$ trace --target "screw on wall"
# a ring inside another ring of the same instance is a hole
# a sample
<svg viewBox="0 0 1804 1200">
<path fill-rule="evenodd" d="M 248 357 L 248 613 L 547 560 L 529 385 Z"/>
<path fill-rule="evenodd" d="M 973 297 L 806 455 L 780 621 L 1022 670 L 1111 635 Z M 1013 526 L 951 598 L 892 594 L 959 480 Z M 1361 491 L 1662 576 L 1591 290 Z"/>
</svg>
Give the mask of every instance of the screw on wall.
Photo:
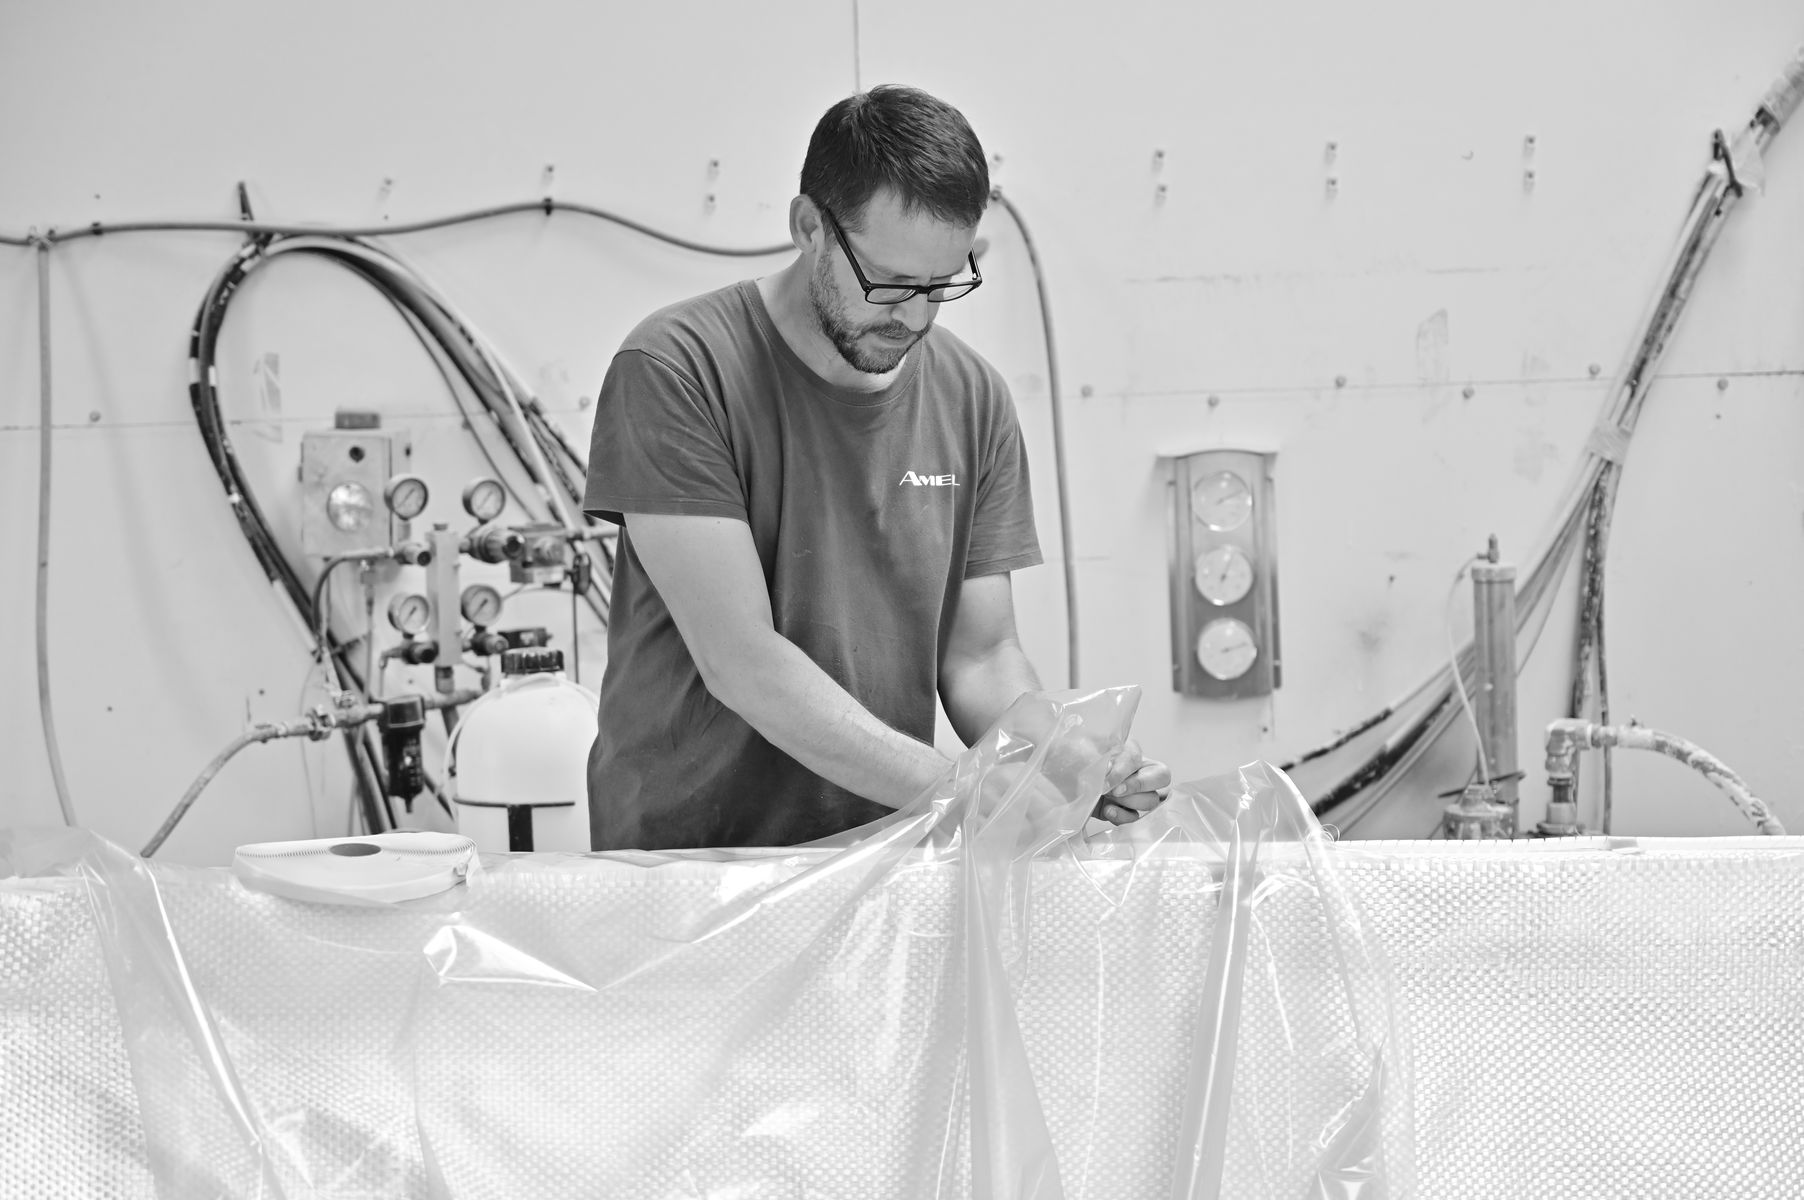
<svg viewBox="0 0 1804 1200">
<path fill-rule="evenodd" d="M 1524 164 L 1523 179 L 1523 191 L 1533 191 L 1536 181 L 1535 159 L 1537 151 L 1537 136 L 1531 133 L 1524 136 L 1523 143 L 1523 160 Z"/>
<path fill-rule="evenodd" d="M 1166 150 L 1155 147 L 1152 153 L 1151 162 L 1152 173 L 1156 176 L 1161 175 L 1165 169 L 1167 162 Z M 1163 203 L 1169 195 L 1169 185 L 1164 179 L 1157 179 L 1155 183 L 1154 194 L 1155 203 Z"/>
<path fill-rule="evenodd" d="M 1334 385 L 1337 388 L 1344 388 L 1347 384 L 1347 377 L 1343 374 L 1335 376 Z"/>
<path fill-rule="evenodd" d="M 1594 362 L 1588 365 L 1588 373 L 1594 378 L 1600 375 L 1601 371 L 1601 365 Z"/>
<path fill-rule="evenodd" d="M 1728 378 L 1722 377 L 1717 380 L 1716 385 L 1719 392 L 1726 392 L 1730 386 Z"/>
<path fill-rule="evenodd" d="M 98 423 L 101 419 L 101 413 L 97 410 L 91 410 L 88 416 L 89 423 Z"/>
<path fill-rule="evenodd" d="M 1469 400 L 1473 398 L 1475 394 L 1475 387 L 1468 385 L 1462 388 L 1462 398 Z"/>
<path fill-rule="evenodd" d="M 1211 394 L 1207 398 L 1207 406 L 1212 409 L 1218 407 L 1220 403 L 1220 396 Z"/>
<path fill-rule="evenodd" d="M 555 177 L 555 164 L 547 163 L 544 167 L 541 174 L 541 188 L 547 191 L 552 187 Z"/>
<path fill-rule="evenodd" d="M 1339 149 L 1338 140 L 1330 140 L 1325 143 L 1323 160 L 1326 171 L 1324 185 L 1326 197 L 1333 198 L 1338 195 L 1339 182 L 1337 168 Z"/>
</svg>

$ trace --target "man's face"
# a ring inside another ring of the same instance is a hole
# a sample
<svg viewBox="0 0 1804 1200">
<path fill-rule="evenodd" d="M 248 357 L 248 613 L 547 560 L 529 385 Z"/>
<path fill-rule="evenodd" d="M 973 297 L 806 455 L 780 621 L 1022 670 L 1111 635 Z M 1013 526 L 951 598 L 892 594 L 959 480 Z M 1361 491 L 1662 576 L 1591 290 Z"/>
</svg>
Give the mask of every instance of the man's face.
<svg viewBox="0 0 1804 1200">
<path fill-rule="evenodd" d="M 817 256 L 808 289 L 821 333 L 832 342 L 843 359 L 857 371 L 877 376 L 897 369 L 908 351 L 925 335 L 937 314 L 938 305 L 919 295 L 896 305 L 872 305 L 867 300 L 842 246 L 823 220 L 824 251 Z M 891 192 L 879 191 L 866 206 L 859 231 L 845 230 L 845 237 L 870 283 L 925 284 L 963 277 L 976 229 L 948 224 L 922 212 L 904 213 Z"/>
</svg>

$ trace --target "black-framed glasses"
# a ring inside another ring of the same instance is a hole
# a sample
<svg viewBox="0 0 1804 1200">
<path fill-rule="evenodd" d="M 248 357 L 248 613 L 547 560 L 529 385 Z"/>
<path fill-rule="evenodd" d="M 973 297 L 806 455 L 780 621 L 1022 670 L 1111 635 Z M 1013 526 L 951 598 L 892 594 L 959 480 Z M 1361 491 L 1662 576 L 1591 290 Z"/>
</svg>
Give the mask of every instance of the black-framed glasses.
<svg viewBox="0 0 1804 1200">
<path fill-rule="evenodd" d="M 941 303 L 960 298 L 977 289 L 983 281 L 973 252 L 967 256 L 972 278 L 925 285 L 916 285 L 883 282 L 873 284 L 865 275 L 839 223 L 825 206 L 816 203 L 836 237 L 862 289 L 867 302 L 876 305 L 894 305 L 903 303 L 918 295 L 925 295 L 931 303 Z"/>
</svg>

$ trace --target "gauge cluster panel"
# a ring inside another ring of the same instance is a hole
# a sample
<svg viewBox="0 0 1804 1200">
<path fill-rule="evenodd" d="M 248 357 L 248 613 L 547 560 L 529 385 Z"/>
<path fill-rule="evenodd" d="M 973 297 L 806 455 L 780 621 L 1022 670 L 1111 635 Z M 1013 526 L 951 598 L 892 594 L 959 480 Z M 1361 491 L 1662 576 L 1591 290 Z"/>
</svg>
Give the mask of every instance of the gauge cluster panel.
<svg viewBox="0 0 1804 1200">
<path fill-rule="evenodd" d="M 1267 695 L 1281 684 L 1273 500 L 1274 454 L 1242 450 L 1207 450 L 1171 458 L 1171 499 L 1169 553 L 1173 688 L 1180 693 L 1219 699 L 1237 699 Z"/>
<path fill-rule="evenodd" d="M 302 552 L 312 556 L 331 556 L 391 546 L 407 538 L 408 522 L 399 514 L 425 508 L 426 486 L 415 476 L 396 479 L 411 463 L 411 442 L 403 432 L 368 428 L 336 428 L 308 432 L 303 436 L 299 476 L 302 487 Z"/>
</svg>

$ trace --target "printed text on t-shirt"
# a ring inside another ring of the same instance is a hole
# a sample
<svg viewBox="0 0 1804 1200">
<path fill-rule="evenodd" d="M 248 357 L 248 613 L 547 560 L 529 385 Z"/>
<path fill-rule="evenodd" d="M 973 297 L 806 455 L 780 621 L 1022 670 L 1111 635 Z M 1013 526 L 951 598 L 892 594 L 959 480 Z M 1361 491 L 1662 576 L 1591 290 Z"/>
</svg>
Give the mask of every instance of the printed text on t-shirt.
<svg viewBox="0 0 1804 1200">
<path fill-rule="evenodd" d="M 957 487 L 956 474 L 919 474 L 912 470 L 908 470 L 901 479 L 898 486 L 905 485 L 947 487 Z"/>
</svg>

